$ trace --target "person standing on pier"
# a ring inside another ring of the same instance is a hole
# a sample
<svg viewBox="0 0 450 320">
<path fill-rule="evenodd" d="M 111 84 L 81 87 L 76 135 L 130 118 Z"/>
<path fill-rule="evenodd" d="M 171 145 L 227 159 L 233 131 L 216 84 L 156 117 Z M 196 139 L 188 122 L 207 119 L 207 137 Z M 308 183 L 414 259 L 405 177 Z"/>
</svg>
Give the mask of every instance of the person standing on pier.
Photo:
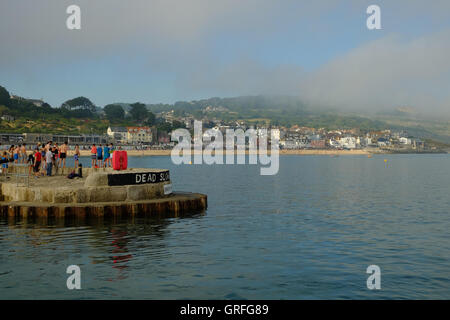
<svg viewBox="0 0 450 320">
<path fill-rule="evenodd" d="M 66 164 L 66 159 L 68 146 L 68 142 L 66 140 L 62 146 L 61 145 L 60 152 L 59 163 L 59 167 L 64 168 L 65 168 Z"/>
<path fill-rule="evenodd" d="M 6 176 L 8 169 L 8 155 L 6 151 L 4 151 L 2 156 L 1 159 L 3 161 L 2 166 L 2 173 Z"/>
<path fill-rule="evenodd" d="M 21 157 L 21 161 L 22 163 L 26 163 L 27 162 L 27 158 L 26 145 L 27 144 L 23 143 L 20 149 L 21 156 L 19 157 Z"/>
<path fill-rule="evenodd" d="M 42 148 L 37 148 L 40 150 L 41 154 L 41 170 L 43 175 L 46 169 L 46 162 L 45 158 L 46 152 L 46 145 L 43 143 L 41 147 Z"/>
<path fill-rule="evenodd" d="M 92 158 L 91 164 L 92 168 L 95 168 L 97 164 L 97 160 L 96 162 L 97 156 L 97 149 L 95 144 L 93 144 L 90 152 L 91 154 L 91 160 Z"/>
<path fill-rule="evenodd" d="M 28 173 L 29 177 L 31 175 L 34 169 L 35 159 L 34 155 L 32 154 L 34 153 L 30 153 L 28 156 L 27 162 L 29 170 Z"/>
<path fill-rule="evenodd" d="M 74 165 L 75 169 L 78 168 L 79 163 L 80 151 L 78 143 L 75 147 L 74 154 Z"/>
<path fill-rule="evenodd" d="M 103 148 L 104 164 L 105 169 L 107 166 L 108 168 L 108 164 L 111 164 L 110 151 L 110 150 L 107 144 L 105 144 L 105 146 Z"/>
<path fill-rule="evenodd" d="M 102 146 L 101 143 L 97 149 L 97 166 L 99 167 L 103 167 L 103 153 Z"/>
<path fill-rule="evenodd" d="M 58 171 L 59 165 L 60 148 L 58 145 L 58 143 L 55 143 L 55 145 L 52 151 L 54 154 L 54 167 L 56 167 L 56 172 Z"/>
<path fill-rule="evenodd" d="M 58 148 L 56 143 L 51 149 L 52 155 L 52 167 L 55 167 L 55 174 L 59 173 L 58 172 L 58 158 L 59 153 Z"/>
<path fill-rule="evenodd" d="M 19 163 L 19 157 L 20 149 L 21 145 L 19 145 L 14 148 L 13 155 L 14 163 Z"/>
<path fill-rule="evenodd" d="M 35 176 L 38 178 L 41 165 L 42 154 L 38 147 L 36 147 L 35 152 L 34 158 L 34 162 L 33 171 Z"/>
<path fill-rule="evenodd" d="M 15 146 L 13 145 L 12 144 L 8 150 L 8 157 L 10 161 L 10 162 L 14 162 L 14 160 L 13 155 Z"/>
<path fill-rule="evenodd" d="M 48 148 L 45 155 L 47 174 L 47 176 L 51 176 L 52 172 L 52 166 L 53 154 L 51 150 L 49 149 Z"/>
</svg>

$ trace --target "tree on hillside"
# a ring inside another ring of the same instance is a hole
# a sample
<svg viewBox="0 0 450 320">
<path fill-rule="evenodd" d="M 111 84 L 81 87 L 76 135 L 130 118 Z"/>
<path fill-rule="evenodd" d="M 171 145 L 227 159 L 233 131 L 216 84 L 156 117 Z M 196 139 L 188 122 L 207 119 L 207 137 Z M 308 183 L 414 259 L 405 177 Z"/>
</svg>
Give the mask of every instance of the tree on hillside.
<svg viewBox="0 0 450 320">
<path fill-rule="evenodd" d="M 168 133 L 172 131 L 172 127 L 170 123 L 167 122 L 157 123 L 157 128 L 158 132 L 163 131 L 161 132 L 166 132 Z"/>
<path fill-rule="evenodd" d="M 104 111 L 108 120 L 112 121 L 119 120 L 123 120 L 125 116 L 125 113 L 123 108 L 122 107 L 122 106 L 115 104 L 109 104 L 104 107 Z"/>
<path fill-rule="evenodd" d="M 169 133 L 170 132 L 179 128 L 186 128 L 185 124 L 186 123 L 175 120 L 172 123 L 172 124 L 168 122 L 163 122 L 156 124 L 157 130 L 160 131 Z"/>
<path fill-rule="evenodd" d="M 155 116 L 152 112 L 148 111 L 148 114 L 147 119 L 145 123 L 146 125 L 151 126 L 155 124 L 156 117 Z"/>
<path fill-rule="evenodd" d="M 0 86 L 0 105 L 9 106 L 10 104 L 10 95 L 9 93 L 4 87 Z"/>
<path fill-rule="evenodd" d="M 2 116 L 9 113 L 9 109 L 5 106 L 4 105 L 0 105 L 0 116 Z"/>
<path fill-rule="evenodd" d="M 180 128 L 186 128 L 186 126 L 184 122 L 179 122 L 181 121 L 174 120 L 172 123 L 172 130 L 174 130 Z"/>
<path fill-rule="evenodd" d="M 93 113 L 95 112 L 95 106 L 88 98 L 84 97 L 78 97 L 73 99 L 65 101 L 61 106 L 61 108 L 71 110 L 85 110 L 89 111 Z"/>
<path fill-rule="evenodd" d="M 146 120 L 149 114 L 149 112 L 144 104 L 138 102 L 130 105 L 131 107 L 130 111 L 129 111 L 132 117 L 135 121 L 141 122 Z"/>
</svg>

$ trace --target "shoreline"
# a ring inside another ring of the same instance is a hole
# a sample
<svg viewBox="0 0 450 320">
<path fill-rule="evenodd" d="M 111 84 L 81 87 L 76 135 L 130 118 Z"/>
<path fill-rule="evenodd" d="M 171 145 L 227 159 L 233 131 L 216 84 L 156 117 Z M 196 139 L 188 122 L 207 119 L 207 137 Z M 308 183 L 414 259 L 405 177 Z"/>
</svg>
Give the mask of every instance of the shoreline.
<svg viewBox="0 0 450 320">
<path fill-rule="evenodd" d="M 319 155 L 328 156 L 336 156 L 359 155 L 365 155 L 365 156 L 381 154 L 434 154 L 438 153 L 438 152 L 402 152 L 390 151 L 378 150 L 374 151 L 370 150 L 330 150 L 322 149 L 320 150 L 280 150 L 278 155 L 310 155 L 315 156 Z M 128 156 L 170 156 L 172 150 L 123 150 L 128 152 Z M 89 150 L 80 150 L 81 156 L 89 156 L 91 155 Z M 246 150 L 244 154 L 248 155 L 250 151 Z M 191 151 L 191 155 L 197 154 L 197 152 Z M 439 152 L 439 154 L 448 154 L 448 152 Z M 224 150 L 223 154 L 228 154 L 230 153 Z M 73 156 L 73 152 L 69 152 L 69 156 Z M 236 150 L 234 154 L 240 154 Z M 258 155 L 263 154 L 257 151 Z M 270 150 L 266 153 L 270 155 Z"/>
<path fill-rule="evenodd" d="M 318 150 L 280 150 L 278 155 L 314 155 L 335 156 L 358 155 L 362 155 L 369 156 L 367 155 L 388 154 L 433 154 L 438 152 L 400 152 L 380 150 L 364 150 L 360 149 L 356 150 L 333 150 L 322 149 Z M 170 156 L 172 150 L 126 150 L 129 156 Z M 89 156 L 91 155 L 89 150 L 80 150 L 81 156 Z M 248 155 L 250 151 L 246 150 L 244 154 Z M 73 155 L 73 151 L 69 152 L 69 157 Z M 222 154 L 229 154 L 226 150 Z M 192 155 L 196 154 L 196 152 L 192 151 L 191 152 Z M 443 154 L 447 154 L 449 152 L 440 152 Z M 270 150 L 268 150 L 267 154 L 270 154 Z M 239 154 L 236 150 L 234 154 Z M 262 154 L 258 151 L 258 155 Z"/>
<path fill-rule="evenodd" d="M 373 153 L 363 150 L 280 150 L 279 153 L 281 155 L 368 155 Z M 172 150 L 123 150 L 127 152 L 128 156 L 170 156 Z M 90 156 L 91 154 L 89 150 L 80 150 L 81 156 Z M 248 155 L 250 151 L 246 150 L 244 154 Z M 191 151 L 192 156 L 198 152 Z M 230 154 L 226 150 L 222 154 Z M 70 151 L 68 156 L 73 156 Z M 240 154 L 236 150 L 234 154 Z M 268 150 L 267 154 L 270 154 L 270 150 Z M 257 152 L 259 156 L 262 152 Z"/>
</svg>

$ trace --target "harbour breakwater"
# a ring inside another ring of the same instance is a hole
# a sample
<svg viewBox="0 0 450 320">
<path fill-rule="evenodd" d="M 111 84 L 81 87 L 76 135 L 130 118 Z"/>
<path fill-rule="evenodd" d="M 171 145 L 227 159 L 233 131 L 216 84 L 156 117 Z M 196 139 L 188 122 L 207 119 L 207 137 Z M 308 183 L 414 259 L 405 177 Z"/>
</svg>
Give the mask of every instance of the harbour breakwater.
<svg viewBox="0 0 450 320">
<path fill-rule="evenodd" d="M 72 179 L 68 179 L 65 174 L 69 173 L 70 169 L 61 170 L 61 175 L 57 176 L 34 178 L 30 177 L 28 182 L 15 179 L 13 174 L 9 179 L 4 178 L 0 185 L 0 215 L 24 217 L 31 217 L 35 216 L 44 217 L 87 216 L 137 216 L 176 217 L 186 213 L 202 211 L 207 208 L 207 196 L 202 194 L 185 192 L 172 192 L 171 177 L 169 171 L 164 169 L 130 169 L 122 171 L 115 171 L 109 168 L 83 169 L 83 176 Z M 14 170 L 19 168 L 9 168 Z"/>
</svg>

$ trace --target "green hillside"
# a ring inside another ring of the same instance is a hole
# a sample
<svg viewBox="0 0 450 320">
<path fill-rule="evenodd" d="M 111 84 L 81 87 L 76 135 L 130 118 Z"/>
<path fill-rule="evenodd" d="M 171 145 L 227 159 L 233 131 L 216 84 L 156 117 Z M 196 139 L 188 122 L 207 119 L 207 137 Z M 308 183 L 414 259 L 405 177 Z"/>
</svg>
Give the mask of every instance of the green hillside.
<svg viewBox="0 0 450 320">
<path fill-rule="evenodd" d="M 104 134 L 109 126 L 156 125 L 161 131 L 168 131 L 184 125 L 176 120 L 172 126 L 162 120 L 156 121 L 154 113 L 173 111 L 174 117 L 193 116 L 197 119 L 219 119 L 225 122 L 242 121 L 251 124 L 284 126 L 289 127 L 295 125 L 332 130 L 337 129 L 350 129 L 357 128 L 363 131 L 390 129 L 403 130 L 416 137 L 450 143 L 450 121 L 425 119 L 402 112 L 397 112 L 373 115 L 346 113 L 307 106 L 298 97 L 284 96 L 246 96 L 226 98 L 213 98 L 190 101 L 179 101 L 173 104 L 113 103 L 100 108 L 96 106 L 86 97 L 79 97 L 65 101 L 60 107 L 53 107 L 42 101 L 40 106 L 35 105 L 36 101 L 17 97 L 11 98 L 9 92 L 4 88 L 0 86 L 0 132 L 9 133 L 21 133 L 28 132 L 78 134 Z"/>
<path fill-rule="evenodd" d="M 7 133 L 22 133 L 26 132 L 31 133 L 78 134 L 104 134 L 110 125 L 121 126 L 146 125 L 153 125 L 154 119 L 154 115 L 146 109 L 144 104 L 137 103 L 133 104 L 128 117 L 125 117 L 125 113 L 116 113 L 117 109 L 113 107 L 104 110 L 95 106 L 87 97 L 79 97 L 65 101 L 60 107 L 55 108 L 44 102 L 17 97 L 11 98 L 9 93 L 4 87 L 0 86 L 0 132 Z"/>
</svg>

